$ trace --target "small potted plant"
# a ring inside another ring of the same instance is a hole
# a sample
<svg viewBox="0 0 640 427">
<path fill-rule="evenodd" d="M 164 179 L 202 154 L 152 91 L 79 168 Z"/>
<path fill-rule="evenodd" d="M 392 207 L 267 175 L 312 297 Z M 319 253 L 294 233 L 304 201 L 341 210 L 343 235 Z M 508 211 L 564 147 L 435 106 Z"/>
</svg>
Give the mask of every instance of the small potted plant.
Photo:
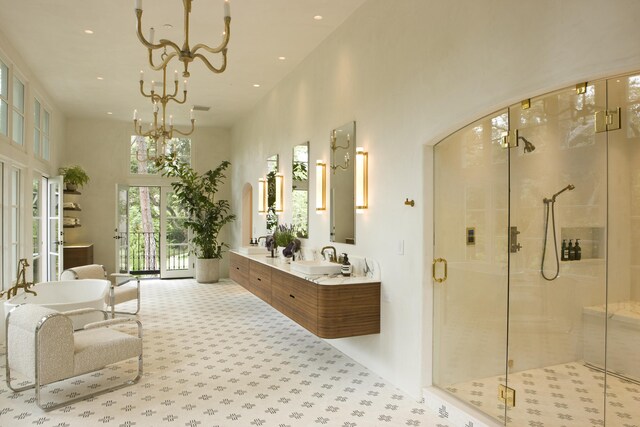
<svg viewBox="0 0 640 427">
<path fill-rule="evenodd" d="M 283 255 L 288 258 L 293 257 L 295 252 L 300 249 L 300 241 L 296 237 L 296 231 L 294 226 L 285 224 L 278 225 L 274 234 L 274 238 L 276 245 L 283 248 Z"/>
<path fill-rule="evenodd" d="M 66 189 L 70 191 L 74 191 L 82 187 L 89 182 L 90 178 L 81 166 L 75 165 L 73 166 L 63 167 L 59 168 L 59 172 L 63 177 L 64 184 Z"/>
</svg>

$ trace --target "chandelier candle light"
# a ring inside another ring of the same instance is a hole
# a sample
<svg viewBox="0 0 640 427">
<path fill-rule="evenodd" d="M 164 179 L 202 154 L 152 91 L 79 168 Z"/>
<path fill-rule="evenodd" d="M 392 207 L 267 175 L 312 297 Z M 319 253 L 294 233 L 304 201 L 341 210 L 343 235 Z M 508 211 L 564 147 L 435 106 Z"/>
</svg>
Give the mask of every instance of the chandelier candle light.
<svg viewBox="0 0 640 427">
<path fill-rule="evenodd" d="M 189 16 L 191 12 L 192 0 L 183 0 L 184 10 L 184 41 L 181 49 L 176 43 L 162 38 L 158 43 L 154 43 L 154 29 L 151 27 L 148 41 L 142 34 L 142 0 L 135 0 L 135 11 L 137 19 L 137 35 L 142 44 L 148 49 L 149 57 L 149 62 L 152 69 L 158 71 L 166 67 L 169 62 L 175 57 L 180 61 L 184 63 L 184 70 L 182 74 L 185 78 L 190 76 L 188 69 L 189 63 L 198 58 L 203 61 L 208 68 L 215 73 L 221 73 L 225 71 L 227 63 L 227 47 L 230 36 L 230 6 L 228 0 L 224 0 L 224 30 L 222 43 L 218 47 L 212 48 L 204 44 L 199 43 L 191 48 L 189 44 Z M 222 63 L 220 67 L 216 68 L 202 53 L 197 53 L 201 49 L 211 54 L 222 54 Z M 161 49 L 163 53 L 160 58 L 160 62 L 157 66 L 154 62 L 153 51 Z M 173 52 L 166 54 L 168 48 Z"/>
<path fill-rule="evenodd" d="M 153 143 L 153 149 L 147 148 L 146 160 L 154 160 L 164 155 L 166 147 L 166 141 L 173 138 L 174 132 L 183 136 L 187 136 L 194 132 L 195 122 L 192 108 L 190 112 L 191 129 L 187 131 L 181 131 L 174 128 L 172 115 L 170 115 L 168 125 L 166 119 L 166 106 L 169 101 L 173 101 L 179 104 L 185 104 L 187 97 L 187 80 L 184 81 L 183 96 L 181 100 L 177 98 L 179 85 L 177 70 L 174 74 L 174 89 L 172 94 L 167 94 L 166 85 L 166 66 L 163 71 L 162 95 L 156 93 L 154 88 L 155 82 L 151 81 L 151 88 L 150 93 L 145 93 L 144 88 L 144 74 L 142 70 L 140 73 L 140 91 L 143 96 L 150 98 L 153 105 L 153 123 L 150 124 L 149 130 L 143 132 L 142 125 L 142 121 L 138 116 L 137 110 L 134 110 L 133 118 L 135 131 L 138 136 L 147 137 L 151 139 Z M 162 114 L 158 122 L 159 109 L 160 104 L 162 108 Z M 137 155 L 139 161 L 145 160 L 140 158 L 140 152 Z M 150 154 L 155 149 L 155 156 Z M 160 146 L 157 145 L 160 140 Z"/>
</svg>

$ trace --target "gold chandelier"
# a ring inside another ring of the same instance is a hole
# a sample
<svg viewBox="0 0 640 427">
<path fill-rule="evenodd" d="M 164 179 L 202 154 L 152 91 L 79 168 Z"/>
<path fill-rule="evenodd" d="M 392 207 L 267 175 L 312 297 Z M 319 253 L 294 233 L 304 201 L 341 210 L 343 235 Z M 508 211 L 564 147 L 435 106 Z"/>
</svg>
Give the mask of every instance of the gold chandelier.
<svg viewBox="0 0 640 427">
<path fill-rule="evenodd" d="M 190 76 L 188 69 L 189 63 L 197 58 L 203 61 L 208 68 L 215 73 L 221 73 L 225 71 L 227 62 L 227 45 L 229 41 L 230 33 L 230 11 L 229 0 L 224 0 L 224 30 L 222 43 L 218 47 L 212 48 L 204 44 L 198 43 L 192 49 L 189 45 L 189 15 L 191 11 L 192 0 L 183 0 L 184 10 L 184 41 L 181 49 L 176 43 L 162 38 L 158 43 L 154 43 L 154 30 L 152 26 L 150 33 L 148 41 L 142 34 L 142 0 L 135 0 L 135 11 L 137 18 L 137 35 L 142 44 L 148 49 L 149 57 L 149 61 L 151 68 L 157 71 L 164 69 L 173 58 L 177 57 L 179 61 L 184 62 L 184 70 L 182 74 L 185 78 Z M 212 65 L 210 61 L 201 53 L 197 53 L 201 49 L 211 54 L 222 54 L 222 65 L 218 68 Z M 164 53 L 160 58 L 160 62 L 157 66 L 154 62 L 153 53 L 159 49 L 162 49 Z M 167 47 L 173 52 L 166 54 Z"/>
<path fill-rule="evenodd" d="M 144 131 L 142 125 L 142 121 L 138 116 L 137 110 L 134 110 L 134 130 L 138 136 L 149 138 L 152 142 L 146 149 L 143 157 L 139 150 L 136 154 L 138 161 L 145 161 L 147 160 L 156 161 L 166 156 L 166 143 L 173 138 L 175 133 L 183 136 L 187 136 L 193 133 L 195 125 L 195 121 L 192 108 L 190 112 L 191 130 L 182 131 L 174 128 L 173 121 L 173 116 L 169 114 L 169 120 L 167 125 L 166 114 L 166 107 L 170 100 L 178 104 L 185 104 L 187 97 L 187 80 L 184 81 L 183 94 L 182 99 L 177 99 L 179 86 L 177 70 L 174 75 L 174 89 L 172 94 L 167 94 L 166 69 L 164 66 L 163 70 L 162 91 L 162 95 L 156 93 L 154 87 L 155 83 L 151 81 L 151 88 L 149 93 L 145 93 L 144 86 L 144 75 L 142 70 L 140 73 L 140 91 L 143 96 L 149 98 L 153 105 L 153 121 L 150 125 L 148 130 Z M 162 111 L 159 119 L 160 107 Z"/>
</svg>

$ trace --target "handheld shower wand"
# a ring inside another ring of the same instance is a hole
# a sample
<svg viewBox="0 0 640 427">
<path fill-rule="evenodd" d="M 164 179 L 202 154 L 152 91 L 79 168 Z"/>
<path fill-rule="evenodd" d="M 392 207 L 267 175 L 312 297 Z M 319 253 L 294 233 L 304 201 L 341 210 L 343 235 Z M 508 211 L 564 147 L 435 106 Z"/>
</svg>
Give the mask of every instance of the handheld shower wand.
<svg viewBox="0 0 640 427">
<path fill-rule="evenodd" d="M 542 254 L 541 269 L 540 271 L 543 278 L 549 281 L 555 280 L 558 276 L 560 267 L 559 261 L 557 241 L 556 235 L 554 207 L 556 199 L 561 193 L 575 189 L 574 185 L 570 184 L 565 187 L 556 193 L 550 198 L 544 198 L 543 201 L 546 208 L 546 212 L 544 236 L 543 250 Z M 545 275 L 544 268 L 546 253 L 549 219 L 549 210 L 551 212 L 553 235 L 556 263 L 556 271 L 554 277 L 548 277 Z"/>
</svg>

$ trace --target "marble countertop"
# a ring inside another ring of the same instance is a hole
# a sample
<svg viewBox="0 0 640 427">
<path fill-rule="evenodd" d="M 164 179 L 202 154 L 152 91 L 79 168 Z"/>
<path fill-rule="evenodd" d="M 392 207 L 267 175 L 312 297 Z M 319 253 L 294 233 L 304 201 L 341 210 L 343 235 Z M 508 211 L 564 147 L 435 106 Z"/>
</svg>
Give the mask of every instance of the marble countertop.
<svg viewBox="0 0 640 427">
<path fill-rule="evenodd" d="M 235 250 L 231 250 L 230 252 L 257 262 L 264 264 L 295 276 L 323 286 L 336 285 L 364 284 L 371 283 L 379 283 L 380 279 L 371 274 L 363 275 L 353 275 L 348 277 L 337 274 L 330 275 L 316 274 L 306 274 L 291 269 L 290 263 L 291 261 L 283 257 L 271 258 L 265 248 L 265 254 L 245 254 Z"/>
</svg>

